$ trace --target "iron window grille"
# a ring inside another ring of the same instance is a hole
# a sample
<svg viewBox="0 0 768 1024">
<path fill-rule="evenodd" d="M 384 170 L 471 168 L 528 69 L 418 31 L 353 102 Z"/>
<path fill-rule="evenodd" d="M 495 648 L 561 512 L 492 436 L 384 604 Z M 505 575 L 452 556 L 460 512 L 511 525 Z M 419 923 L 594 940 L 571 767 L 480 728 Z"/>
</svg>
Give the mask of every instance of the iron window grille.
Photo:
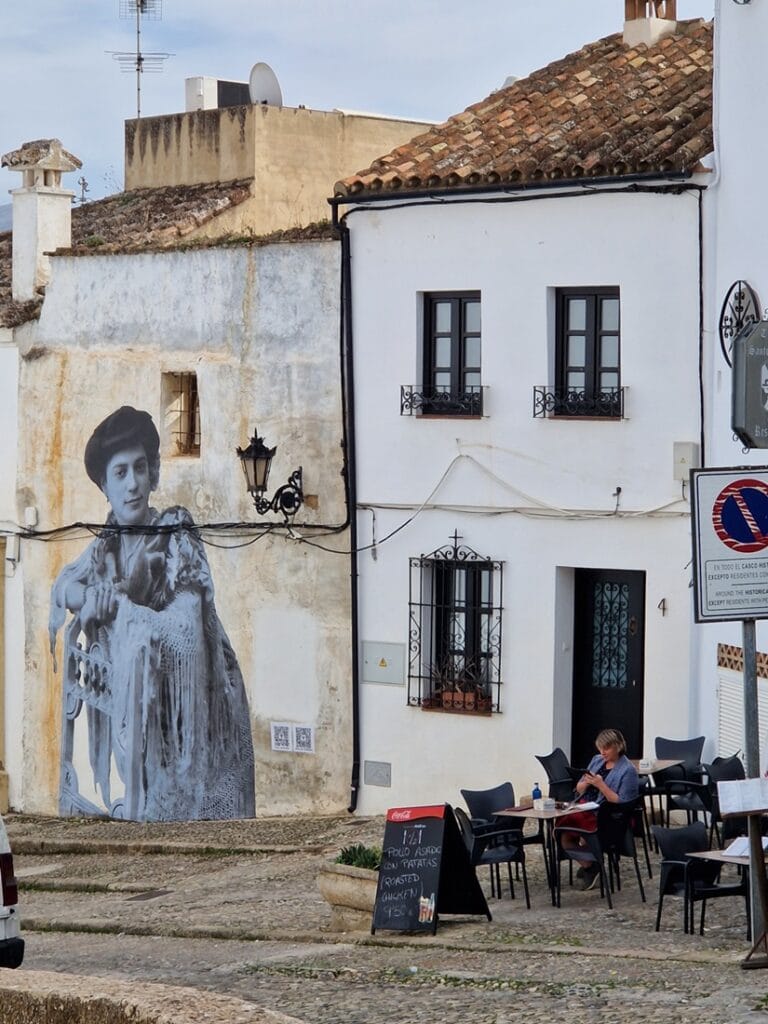
<svg viewBox="0 0 768 1024">
<path fill-rule="evenodd" d="M 423 384 L 420 391 L 410 391 L 416 402 L 403 402 L 404 395 L 401 389 L 401 413 L 417 408 L 422 414 L 482 416 L 481 364 L 481 309 L 479 292 L 461 293 L 433 293 L 424 296 L 424 351 Z"/>
<path fill-rule="evenodd" d="M 534 387 L 533 404 L 533 416 L 537 418 L 553 416 L 594 417 L 623 419 L 625 415 L 625 403 L 626 388 L 609 389 L 587 398 L 583 391 L 566 388 L 554 388 L 538 385 Z"/>
<path fill-rule="evenodd" d="M 534 415 L 575 416 L 589 416 L 620 419 L 623 414 L 623 394 L 620 377 L 620 308 L 619 289 L 614 287 L 590 288 L 574 288 L 558 289 L 556 296 L 556 375 L 555 388 L 534 390 Z"/>
<path fill-rule="evenodd" d="M 502 563 L 479 555 L 468 547 L 458 546 L 459 536 L 454 532 L 453 542 L 429 554 L 410 559 L 408 705 L 461 712 L 489 713 L 500 711 L 502 608 Z"/>
<path fill-rule="evenodd" d="M 442 414 L 459 416 L 480 417 L 484 415 L 484 393 L 487 389 L 486 386 L 471 386 L 461 393 L 439 392 L 429 386 L 426 390 L 415 385 L 401 385 L 400 410 L 401 415 L 427 414 L 438 415 Z"/>
</svg>

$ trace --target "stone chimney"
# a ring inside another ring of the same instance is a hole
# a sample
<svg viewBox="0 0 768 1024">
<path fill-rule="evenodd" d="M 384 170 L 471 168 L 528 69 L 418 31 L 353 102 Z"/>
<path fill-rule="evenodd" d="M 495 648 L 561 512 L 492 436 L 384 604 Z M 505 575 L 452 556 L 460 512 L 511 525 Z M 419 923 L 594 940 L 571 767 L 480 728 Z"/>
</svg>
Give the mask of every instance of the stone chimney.
<svg viewBox="0 0 768 1024">
<path fill-rule="evenodd" d="M 676 0 L 625 0 L 625 19 L 623 37 L 625 45 L 632 47 L 642 44 L 653 46 L 662 38 L 676 31 Z"/>
<path fill-rule="evenodd" d="M 1 156 L 0 165 L 23 173 L 23 186 L 11 191 L 13 202 L 12 268 L 12 294 L 15 301 L 24 302 L 37 298 L 38 291 L 50 280 L 50 266 L 47 252 L 71 246 L 71 204 L 75 193 L 61 188 L 61 174 L 81 168 L 81 161 L 63 149 L 59 139 L 46 139 L 26 143 L 19 149 Z"/>
</svg>

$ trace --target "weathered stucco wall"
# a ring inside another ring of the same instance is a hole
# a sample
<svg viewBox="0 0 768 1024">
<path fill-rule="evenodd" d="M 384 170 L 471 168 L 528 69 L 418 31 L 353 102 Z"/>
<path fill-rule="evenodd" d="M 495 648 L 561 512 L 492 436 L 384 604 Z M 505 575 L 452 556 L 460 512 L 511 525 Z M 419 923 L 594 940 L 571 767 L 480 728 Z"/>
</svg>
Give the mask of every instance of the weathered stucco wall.
<svg viewBox="0 0 768 1024">
<path fill-rule="evenodd" d="M 346 515 L 341 474 L 341 432 L 338 351 L 338 251 L 332 241 L 147 255 L 57 258 L 40 322 L 26 336 L 20 371 L 20 408 L 19 503 L 39 508 L 41 531 L 76 522 L 104 522 L 107 500 L 86 476 L 82 461 L 85 444 L 95 425 L 122 403 L 149 411 L 160 429 L 164 449 L 161 374 L 194 370 L 201 402 L 201 457 L 163 455 L 159 489 L 151 496 L 154 507 L 185 505 L 199 525 L 256 520 L 234 448 L 246 444 L 255 427 L 278 450 L 272 469 L 271 490 L 302 464 L 305 494 L 317 497 L 300 511 L 296 521 L 318 524 L 343 524 Z M 256 753 L 256 812 L 340 810 L 347 802 L 350 752 L 350 665 L 347 557 L 311 547 L 280 532 L 245 546 L 254 537 L 222 532 L 205 548 L 212 571 L 218 613 L 238 657 L 249 702 Z M 91 536 L 82 530 L 54 541 L 23 542 L 25 645 L 23 757 L 23 808 L 55 814 L 58 794 L 61 684 L 48 651 L 47 624 L 51 581 L 84 550 Z M 315 726 L 315 755 L 273 753 L 270 748 L 271 720 Z M 349 543 L 345 533 L 323 538 L 324 547 L 344 549 Z M 22 700 L 18 684 L 10 700 Z"/>
<path fill-rule="evenodd" d="M 425 123 L 288 107 L 252 106 L 182 113 L 127 122 L 125 145 L 125 189 L 254 178 L 254 198 L 243 205 L 236 230 L 248 227 L 258 234 L 314 222 L 329 218 L 328 199 L 335 181 L 371 163 L 375 158 L 404 143 L 425 129 Z M 217 232 L 225 225 L 216 222 Z"/>
</svg>

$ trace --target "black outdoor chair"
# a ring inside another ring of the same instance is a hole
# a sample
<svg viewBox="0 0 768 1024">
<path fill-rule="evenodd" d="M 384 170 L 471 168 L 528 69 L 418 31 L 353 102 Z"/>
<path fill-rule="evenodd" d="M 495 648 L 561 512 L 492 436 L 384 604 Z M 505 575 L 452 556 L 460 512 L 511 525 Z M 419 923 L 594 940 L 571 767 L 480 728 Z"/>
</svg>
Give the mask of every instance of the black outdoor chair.
<svg viewBox="0 0 768 1024">
<path fill-rule="evenodd" d="M 613 889 L 621 890 L 620 858 L 625 857 L 632 859 L 642 901 L 646 900 L 639 867 L 632 828 L 632 819 L 636 802 L 616 803 L 605 801 L 597 808 L 597 830 L 593 832 L 570 828 L 566 825 L 554 829 L 557 862 L 555 869 L 556 891 L 556 906 L 561 906 L 561 864 L 563 860 L 595 863 L 599 870 L 601 898 L 606 895 L 609 909 L 613 909 L 612 896 Z M 565 832 L 578 835 L 584 839 L 586 846 L 575 848 L 563 846 L 562 837 Z"/>
<path fill-rule="evenodd" d="M 648 877 L 653 878 L 649 847 L 650 828 L 643 795 L 641 791 L 633 805 L 633 812 L 630 821 L 630 826 L 634 837 L 641 839 Z"/>
<path fill-rule="evenodd" d="M 502 899 L 500 867 L 503 863 L 507 865 L 511 898 L 515 899 L 514 883 L 511 868 L 512 863 L 521 869 L 526 905 L 530 910 L 530 897 L 526 869 L 525 854 L 519 830 L 500 827 L 488 829 L 481 834 L 476 834 L 469 816 L 459 807 L 455 807 L 454 812 L 462 837 L 470 855 L 471 861 L 474 867 L 487 865 L 490 871 L 492 896 Z"/>
<path fill-rule="evenodd" d="M 682 795 L 685 787 L 667 788 L 672 784 L 678 782 L 683 783 L 687 781 L 702 782 L 701 756 L 705 739 L 702 735 L 693 739 L 679 740 L 657 737 L 655 741 L 655 755 L 657 759 L 680 760 L 681 764 L 654 772 L 652 778 L 642 789 L 643 796 L 649 799 L 651 822 L 667 822 L 666 803 L 667 797 L 676 793 Z M 658 816 L 655 807 L 654 798 L 658 798 Z"/>
<path fill-rule="evenodd" d="M 714 807 L 712 789 L 709 782 L 685 780 L 681 781 L 667 782 L 664 787 L 666 795 L 665 822 L 666 828 L 671 826 L 670 816 L 672 811 L 679 810 L 686 812 L 686 823 L 690 825 L 702 815 L 702 820 L 712 819 Z"/>
<path fill-rule="evenodd" d="M 515 806 L 515 795 L 514 788 L 510 782 L 506 782 L 490 789 L 477 791 L 461 789 L 461 794 L 467 806 L 475 834 L 481 835 L 489 827 L 520 831 L 522 845 L 541 845 L 544 853 L 545 867 L 549 871 L 546 858 L 546 844 L 543 823 L 539 822 L 537 832 L 527 835 L 523 834 L 525 819 L 505 815 L 503 818 L 496 818 L 496 812 Z"/>
<path fill-rule="evenodd" d="M 689 853 L 709 850 L 707 827 L 701 820 L 687 826 L 671 829 L 654 826 L 653 832 L 662 857 L 660 868 L 659 895 L 655 927 L 658 932 L 660 927 L 664 895 L 679 895 L 683 897 L 683 927 L 686 934 L 694 934 L 694 911 L 696 901 L 701 903 L 699 934 L 703 934 L 707 900 L 736 896 L 744 899 L 747 912 L 747 938 L 750 934 L 749 895 L 746 872 L 742 873 L 741 878 L 735 883 L 719 883 L 721 863 L 687 857 Z"/>
<path fill-rule="evenodd" d="M 570 766 L 567 756 L 561 748 L 556 747 L 549 755 L 536 755 L 536 759 L 540 762 L 547 775 L 549 786 L 548 796 L 558 801 L 567 802 L 573 798 L 575 784 L 580 777 L 580 773 Z"/>
<path fill-rule="evenodd" d="M 712 846 L 713 837 L 717 837 L 718 846 L 722 848 L 729 841 L 738 836 L 747 834 L 747 816 L 736 816 L 723 819 L 721 815 L 717 787 L 717 783 L 721 781 L 737 781 L 745 779 L 745 768 L 737 754 L 730 757 L 718 757 L 705 767 L 711 792 L 711 812 L 709 841 Z"/>
</svg>

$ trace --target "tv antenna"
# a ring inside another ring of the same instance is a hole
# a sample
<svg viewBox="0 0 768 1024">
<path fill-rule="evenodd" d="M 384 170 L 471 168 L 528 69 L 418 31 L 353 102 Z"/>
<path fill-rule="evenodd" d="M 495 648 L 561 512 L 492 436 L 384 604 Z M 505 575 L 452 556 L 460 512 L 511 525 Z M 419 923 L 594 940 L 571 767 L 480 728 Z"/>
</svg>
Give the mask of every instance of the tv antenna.
<svg viewBox="0 0 768 1024">
<path fill-rule="evenodd" d="M 162 0 L 120 0 L 119 17 L 127 19 L 135 17 L 136 27 L 136 51 L 106 51 L 119 63 L 121 72 L 128 73 L 135 71 L 136 77 L 136 93 L 137 119 L 141 118 L 141 78 L 144 73 L 161 73 L 163 69 L 163 62 L 175 54 L 163 52 L 143 52 L 141 48 L 141 24 L 142 18 L 153 21 L 162 21 Z"/>
</svg>

